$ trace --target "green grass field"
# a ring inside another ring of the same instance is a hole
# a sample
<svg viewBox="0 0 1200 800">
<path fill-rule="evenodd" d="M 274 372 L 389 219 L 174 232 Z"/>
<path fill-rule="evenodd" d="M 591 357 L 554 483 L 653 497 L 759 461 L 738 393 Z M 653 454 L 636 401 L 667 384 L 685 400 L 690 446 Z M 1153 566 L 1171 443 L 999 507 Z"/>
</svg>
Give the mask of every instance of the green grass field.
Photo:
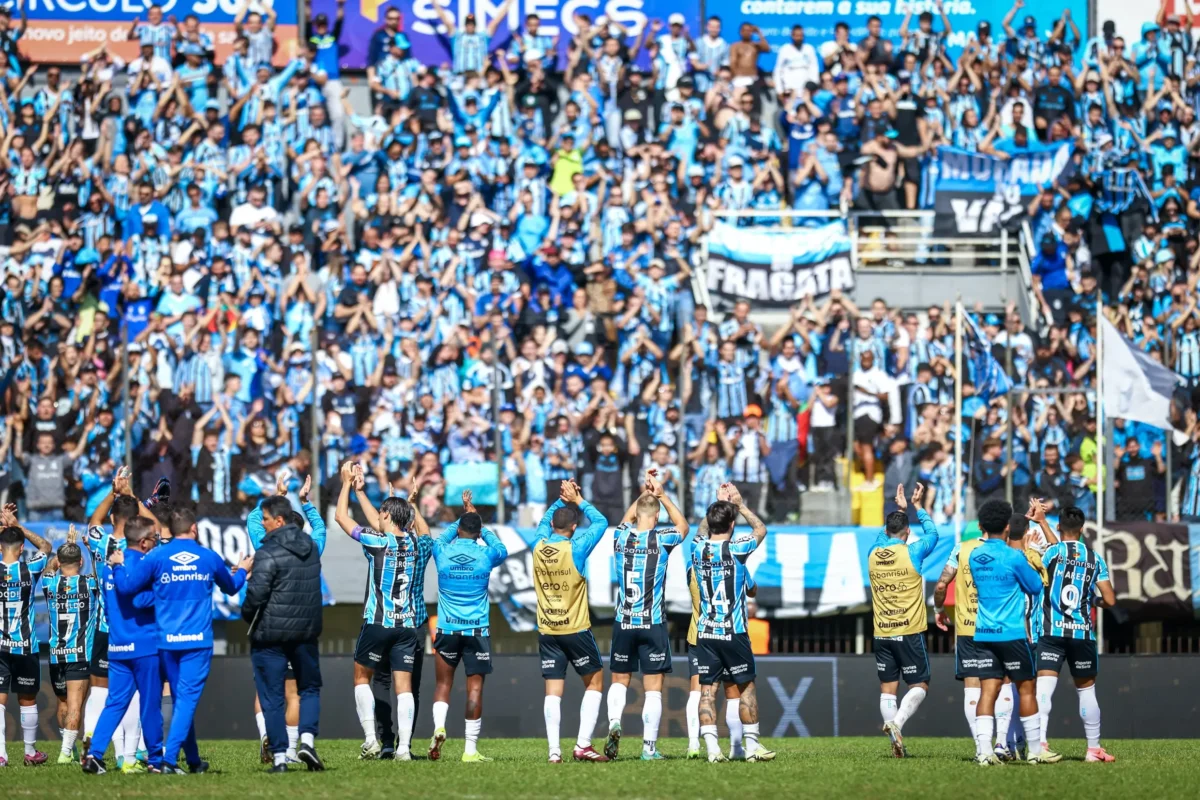
<svg viewBox="0 0 1200 800">
<path fill-rule="evenodd" d="M 327 772 L 310 774 L 301 766 L 286 775 L 265 774 L 254 742 L 210 741 L 201 745 L 213 771 L 203 776 L 85 776 L 78 767 L 48 765 L 37 768 L 20 767 L 21 743 L 9 742 L 10 759 L 18 764 L 0 771 L 0 798 L 137 797 L 185 796 L 212 798 L 339 797 L 348 800 L 380 796 L 385 792 L 433 797 L 642 798 L 768 798 L 778 800 L 791 796 L 876 798 L 949 796 L 970 798 L 1031 797 L 1192 797 L 1200 774 L 1200 742 L 1172 740 L 1130 740 L 1106 742 L 1106 748 L 1119 759 L 1113 764 L 1083 764 L 1083 740 L 1058 740 L 1052 744 L 1066 756 L 1061 764 L 1030 766 L 1023 763 L 982 769 L 968 760 L 974 748 L 968 739 L 908 739 L 909 760 L 891 759 L 886 738 L 794 739 L 767 741 L 779 754 L 772 764 L 712 764 L 676 758 L 656 763 L 637 761 L 638 742 L 626 741 L 625 757 L 611 764 L 546 764 L 543 739 L 482 740 L 480 751 L 497 759 L 492 764 L 462 764 L 462 741 L 449 740 L 440 762 L 358 762 L 358 742 L 343 740 L 318 742 Z M 665 755 L 682 755 L 687 741 L 674 739 L 659 742 Z M 45 742 L 42 749 L 57 754 L 57 747 Z M 568 759 L 572 742 L 563 741 Z"/>
</svg>

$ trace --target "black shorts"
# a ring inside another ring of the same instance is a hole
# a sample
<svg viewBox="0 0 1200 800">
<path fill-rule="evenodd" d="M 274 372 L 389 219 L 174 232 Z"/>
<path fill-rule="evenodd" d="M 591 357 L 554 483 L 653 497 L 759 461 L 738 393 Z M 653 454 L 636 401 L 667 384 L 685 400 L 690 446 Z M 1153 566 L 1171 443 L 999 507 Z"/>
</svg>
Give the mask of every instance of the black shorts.
<svg viewBox="0 0 1200 800">
<path fill-rule="evenodd" d="M 290 660 L 287 663 L 285 674 L 285 680 L 295 680 L 296 678 L 294 670 Z"/>
<path fill-rule="evenodd" d="M 94 635 L 91 656 L 89 664 L 89 672 L 92 677 L 107 678 L 109 670 L 108 648 L 109 640 L 109 632 L 96 631 Z"/>
<path fill-rule="evenodd" d="M 0 693 L 27 696 L 39 694 L 41 682 L 41 672 L 38 654 L 19 655 L 0 652 Z"/>
<path fill-rule="evenodd" d="M 1087 639 L 1075 639 L 1063 637 L 1042 637 L 1037 646 L 1037 670 L 1059 673 L 1064 663 L 1068 665 L 1073 678 L 1094 678 L 1098 673 L 1098 654 L 1096 641 Z"/>
<path fill-rule="evenodd" d="M 874 444 L 876 438 L 880 429 L 880 424 L 876 422 L 868 416 L 855 417 L 853 429 L 854 433 L 854 442 L 862 444 Z"/>
<path fill-rule="evenodd" d="M 54 693 L 57 697 L 67 697 L 67 683 L 75 681 L 88 681 L 90 674 L 89 662 L 78 661 L 70 662 L 50 663 L 49 668 L 49 674 Z"/>
<path fill-rule="evenodd" d="M 982 679 L 1000 679 L 1007 677 L 1014 681 L 1032 680 L 1035 676 L 1035 658 L 1030 645 L 1025 639 L 1008 641 L 975 641 L 975 647 L 978 660 L 978 677 Z"/>
<path fill-rule="evenodd" d="M 956 640 L 956 646 L 955 650 L 956 660 L 955 678 L 960 681 L 966 678 L 979 678 L 978 672 L 979 662 L 974 637 L 965 635 L 957 635 Z"/>
<path fill-rule="evenodd" d="M 490 654 L 490 637 L 486 629 L 448 632 L 437 629 L 433 646 L 438 655 L 448 664 L 456 668 L 460 661 L 464 664 L 466 675 L 470 676 L 490 674 L 493 670 Z"/>
<path fill-rule="evenodd" d="M 642 626 L 633 626 L 616 621 L 613 627 L 610 655 L 610 670 L 614 673 L 628 673 L 637 672 L 648 675 L 670 673 L 672 669 L 671 647 L 666 624 L 661 623 Z"/>
<path fill-rule="evenodd" d="M 926 648 L 924 634 L 918 633 L 895 637 L 874 637 L 873 642 L 878 678 L 881 683 L 898 682 L 902 677 L 907 685 L 928 682 L 930 678 L 930 665 Z"/>
<path fill-rule="evenodd" d="M 568 662 L 572 665 L 578 675 L 585 676 L 601 670 L 603 665 L 595 638 L 591 631 L 587 630 L 571 634 L 560 635 L 539 633 L 538 639 L 543 679 L 565 679 Z"/>
<path fill-rule="evenodd" d="M 376 671 L 389 665 L 392 672 L 412 672 L 417 659 L 422 657 L 424 645 L 423 626 L 416 628 L 399 627 L 391 628 L 371 623 L 364 623 L 360 631 L 354 657 L 355 662 Z"/>
<path fill-rule="evenodd" d="M 697 671 L 701 685 L 710 685 L 719 682 L 728 682 L 743 685 L 754 680 L 756 673 L 755 662 L 748 634 L 740 633 L 723 637 L 698 635 L 696 647 L 692 651 L 697 659 Z"/>
</svg>

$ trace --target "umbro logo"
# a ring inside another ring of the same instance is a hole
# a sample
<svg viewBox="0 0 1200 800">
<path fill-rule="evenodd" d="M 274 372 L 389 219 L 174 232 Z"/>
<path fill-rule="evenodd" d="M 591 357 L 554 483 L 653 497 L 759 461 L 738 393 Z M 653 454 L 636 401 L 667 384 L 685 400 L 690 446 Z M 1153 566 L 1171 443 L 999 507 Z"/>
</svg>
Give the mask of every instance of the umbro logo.
<svg viewBox="0 0 1200 800">
<path fill-rule="evenodd" d="M 544 546 L 541 551 L 543 555 L 547 557 L 551 557 L 557 555 L 558 549 L 554 547 L 548 546 Z"/>
<path fill-rule="evenodd" d="M 885 559 L 889 559 L 894 556 L 894 552 L 889 549 L 883 549 L 881 550 L 877 550 L 876 552 L 879 558 Z"/>
<path fill-rule="evenodd" d="M 182 566 L 186 566 L 200 559 L 200 556 L 194 553 L 188 552 L 181 552 L 174 555 L 170 556 L 169 560 Z"/>
<path fill-rule="evenodd" d="M 474 559 L 470 556 L 465 554 L 460 554 L 449 559 L 454 563 L 460 565 L 466 565 L 473 562 Z"/>
<path fill-rule="evenodd" d="M 984 565 L 992 563 L 995 559 L 991 555 L 983 554 L 976 557 L 977 562 Z"/>
</svg>

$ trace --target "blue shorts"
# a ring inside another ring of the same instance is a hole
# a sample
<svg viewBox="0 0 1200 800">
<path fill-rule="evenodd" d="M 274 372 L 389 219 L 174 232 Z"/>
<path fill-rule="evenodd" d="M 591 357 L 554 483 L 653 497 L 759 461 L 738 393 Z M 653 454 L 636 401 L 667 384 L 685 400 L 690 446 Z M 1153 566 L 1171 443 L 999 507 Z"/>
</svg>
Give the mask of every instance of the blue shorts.
<svg viewBox="0 0 1200 800">
<path fill-rule="evenodd" d="M 382 669 L 389 665 L 392 672 L 413 672 L 415 661 L 423 657 L 424 644 L 423 625 L 418 628 L 395 627 L 391 628 L 372 623 L 364 623 L 360 631 L 354 656 L 356 663 L 374 670 Z"/>
<path fill-rule="evenodd" d="M 578 675 L 585 676 L 601 670 L 603 665 L 595 639 L 591 630 L 561 635 L 539 633 L 538 639 L 543 679 L 562 679 L 566 677 L 568 662 L 572 665 Z"/>
<path fill-rule="evenodd" d="M 470 676 L 490 674 L 493 670 L 490 654 L 490 637 L 485 629 L 449 632 L 437 629 L 433 646 L 436 653 L 449 665 L 455 668 L 461 661 L 464 665 L 466 675 Z"/>
<path fill-rule="evenodd" d="M 671 647 L 666 624 L 661 623 L 638 626 L 626 624 L 619 621 L 614 622 L 610 653 L 610 670 L 614 673 L 626 674 L 636 672 L 648 675 L 668 673 L 672 671 Z"/>
<path fill-rule="evenodd" d="M 1035 657 L 1029 642 L 1023 639 L 1008 641 L 979 641 L 977 638 L 975 642 L 977 655 L 979 660 L 978 675 L 981 679 L 1000 679 L 1007 677 L 1014 681 L 1023 681 L 1032 680 L 1035 676 Z"/>
<path fill-rule="evenodd" d="M 956 666 L 955 675 L 956 679 L 961 681 L 967 678 L 978 678 L 979 660 L 974 637 L 967 635 L 957 635 L 955 649 L 955 662 Z"/>
</svg>

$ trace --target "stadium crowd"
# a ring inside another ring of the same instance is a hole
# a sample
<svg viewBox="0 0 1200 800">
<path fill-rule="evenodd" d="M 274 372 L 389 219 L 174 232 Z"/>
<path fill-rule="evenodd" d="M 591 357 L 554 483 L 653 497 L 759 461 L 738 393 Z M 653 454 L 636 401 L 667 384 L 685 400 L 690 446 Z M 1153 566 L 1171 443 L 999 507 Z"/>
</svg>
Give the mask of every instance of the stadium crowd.
<svg viewBox="0 0 1200 800">
<path fill-rule="evenodd" d="M 1039 318 L 975 310 L 1019 386 L 1077 388 L 1077 393 L 981 401 L 965 375 L 969 484 L 980 501 L 1014 490 L 1095 511 L 1096 452 L 1093 401 L 1095 316 L 1103 306 L 1133 340 L 1185 378 L 1174 463 L 1184 514 L 1200 513 L 1200 431 L 1189 392 L 1200 384 L 1197 144 L 1200 77 L 1189 17 L 1159 16 L 1128 42 L 1108 24 L 1089 40 L 1070 16 L 1039 22 L 1019 0 L 997 27 L 982 23 L 961 52 L 947 50 L 948 17 L 927 13 L 906 21 L 900 38 L 851 39 L 847 24 L 817 49 L 798 23 L 766 72 L 757 63 L 771 48 L 752 24 L 725 31 L 720 18 L 651 20 L 640 32 L 578 14 L 579 33 L 562 49 L 531 13 L 507 43 L 492 41 L 497 26 L 442 13 L 452 62 L 425 65 L 412 58 L 400 11 L 389 6 L 369 46 L 370 108 L 353 106 L 337 60 L 345 7 L 315 15 L 298 57 L 275 69 L 274 12 L 240 9 L 234 52 L 219 64 L 200 19 L 166 17 L 157 5 L 130 30 L 141 51 L 129 64 L 100 48 L 84 57 L 79 80 L 19 61 L 18 31 L 0 9 L 3 136 L 0 213 L 5 278 L 0 310 L 4 483 L 27 519 L 86 519 L 109 491 L 116 468 L 130 458 L 143 495 L 165 476 L 207 516 L 242 516 L 282 480 L 314 471 L 329 498 L 337 495 L 338 465 L 348 456 L 362 464 L 369 498 L 409 493 L 431 521 L 447 520 L 448 472 L 492 463 L 510 520 L 535 520 L 571 478 L 615 520 L 652 467 L 691 517 L 700 517 L 727 480 L 773 520 L 798 519 L 800 492 L 833 490 L 849 426 L 868 488 L 925 482 L 927 509 L 940 522 L 953 513 L 953 311 L 856 305 L 839 292 L 797 304 L 788 323 L 769 335 L 752 320 L 748 302 L 719 315 L 694 302 L 691 281 L 712 209 L 918 208 L 938 144 L 1004 155 L 1074 138 L 1077 168 L 1029 204 Z M 1154 429 L 1117 423 L 1121 514 L 1138 518 L 1165 512 L 1165 437 Z M 774 218 L 743 217 L 742 225 L 782 224 Z"/>
</svg>

